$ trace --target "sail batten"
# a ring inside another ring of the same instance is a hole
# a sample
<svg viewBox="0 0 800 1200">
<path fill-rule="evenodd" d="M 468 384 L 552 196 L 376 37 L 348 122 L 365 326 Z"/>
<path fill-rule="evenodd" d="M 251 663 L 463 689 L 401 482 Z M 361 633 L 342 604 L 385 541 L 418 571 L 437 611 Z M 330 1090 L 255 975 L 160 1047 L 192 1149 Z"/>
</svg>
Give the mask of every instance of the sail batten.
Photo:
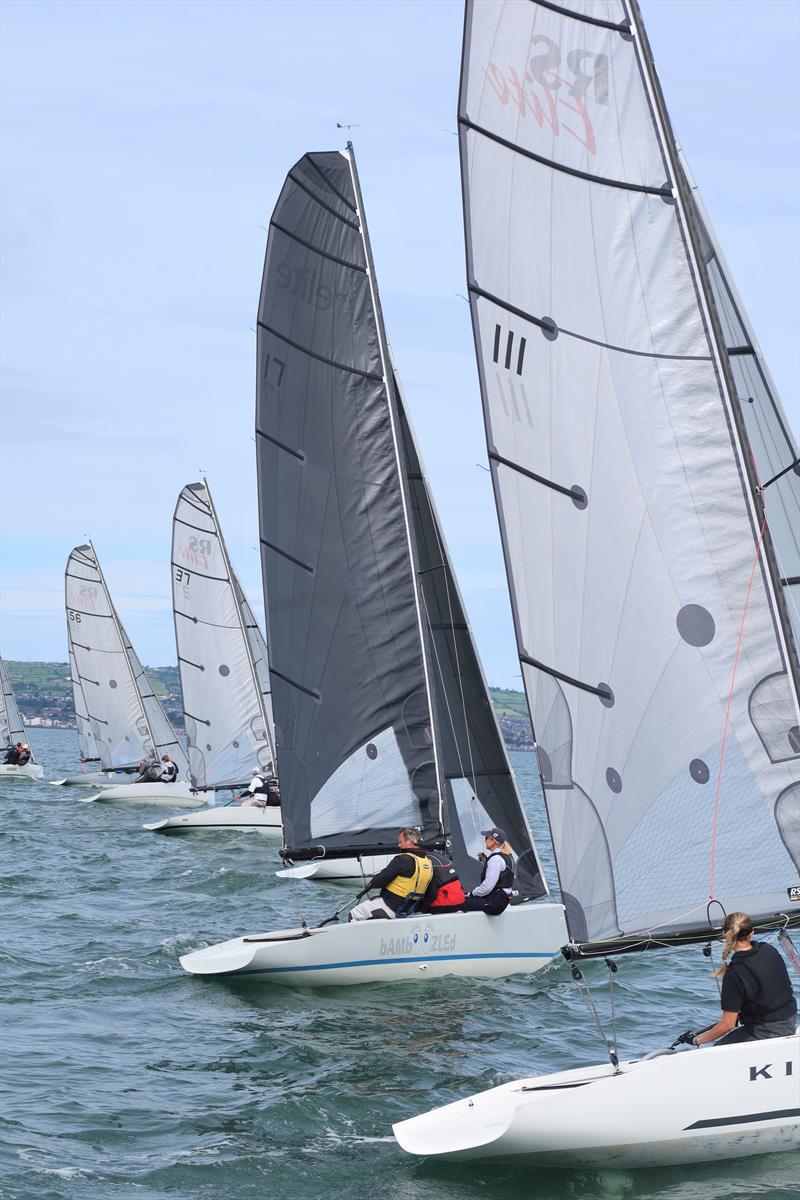
<svg viewBox="0 0 800 1200">
<path fill-rule="evenodd" d="M 489 453 L 518 645 L 571 937 L 577 943 L 613 940 L 651 929 L 674 935 L 704 924 L 709 896 L 757 916 L 781 911 L 800 869 L 785 830 L 794 828 L 800 806 L 800 747 L 791 632 L 782 615 L 779 577 L 772 564 L 771 513 L 766 527 L 743 438 L 732 383 L 753 357 L 727 354 L 700 266 L 680 165 L 651 80 L 651 66 L 635 4 L 616 0 L 613 9 L 630 32 L 575 19 L 578 6 L 484 0 L 467 5 L 459 113 L 469 292 Z M 732 347 L 756 345 L 750 331 L 732 309 L 723 328 Z M 800 529 L 800 505 L 783 494 L 784 523 Z M 757 417 L 781 407 L 773 391 Z M 715 287 L 720 294 L 727 278 L 722 267 Z"/>
<path fill-rule="evenodd" d="M 265 655 L 254 642 L 256 622 L 230 561 L 209 488 L 204 482 L 187 485 L 179 495 L 173 519 L 172 568 L 173 607 L 192 785 L 199 790 L 234 788 L 247 784 L 253 770 L 272 770 L 275 758 L 271 713 L 255 661 Z"/>
</svg>

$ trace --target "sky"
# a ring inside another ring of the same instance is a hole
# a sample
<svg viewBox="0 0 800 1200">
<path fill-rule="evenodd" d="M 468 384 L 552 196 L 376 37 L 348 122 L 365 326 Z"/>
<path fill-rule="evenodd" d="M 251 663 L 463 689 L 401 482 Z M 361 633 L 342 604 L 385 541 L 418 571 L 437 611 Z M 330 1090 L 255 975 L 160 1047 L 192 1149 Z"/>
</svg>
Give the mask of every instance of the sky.
<svg viewBox="0 0 800 1200">
<path fill-rule="evenodd" d="M 91 535 L 121 616 L 142 660 L 154 666 L 175 662 L 169 571 L 171 518 L 179 488 L 206 472 L 233 561 L 251 598 L 261 606 L 253 432 L 255 316 L 269 215 L 289 167 L 308 150 L 338 149 L 352 130 L 386 323 L 447 540 L 490 684 L 521 686 L 486 456 L 465 280 L 456 120 L 462 17 L 461 0 L 133 0 L 4 0 L 0 5 L 0 340 L 3 456 L 0 483 L 0 649 L 6 658 L 66 660 L 62 573 L 69 550 Z M 798 427 L 798 72 L 800 5 L 793 0 L 642 0 L 641 5 L 671 116 L 793 425 Z"/>
</svg>

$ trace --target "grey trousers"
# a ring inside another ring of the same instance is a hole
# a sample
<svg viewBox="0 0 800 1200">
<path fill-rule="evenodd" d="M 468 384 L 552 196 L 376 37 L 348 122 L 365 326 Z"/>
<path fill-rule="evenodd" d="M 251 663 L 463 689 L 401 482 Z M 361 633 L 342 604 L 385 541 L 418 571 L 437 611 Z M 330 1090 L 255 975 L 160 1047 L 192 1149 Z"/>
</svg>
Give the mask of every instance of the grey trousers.
<svg viewBox="0 0 800 1200">
<path fill-rule="evenodd" d="M 795 1033 L 797 1025 L 797 1017 L 792 1017 L 784 1020 L 768 1023 L 757 1023 L 747 1026 L 741 1025 L 715 1042 L 715 1046 L 727 1045 L 754 1040 L 761 1040 L 776 1037 L 789 1036 Z"/>
</svg>

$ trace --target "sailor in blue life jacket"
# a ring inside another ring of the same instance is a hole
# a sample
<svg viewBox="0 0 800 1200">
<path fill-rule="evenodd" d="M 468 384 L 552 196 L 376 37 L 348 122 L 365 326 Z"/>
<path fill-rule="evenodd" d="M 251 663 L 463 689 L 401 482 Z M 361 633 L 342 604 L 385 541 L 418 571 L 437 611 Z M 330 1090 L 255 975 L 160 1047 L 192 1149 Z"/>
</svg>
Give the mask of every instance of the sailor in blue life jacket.
<svg viewBox="0 0 800 1200">
<path fill-rule="evenodd" d="M 714 1041 L 718 1046 L 753 1040 L 794 1035 L 796 1026 L 797 1005 L 784 959 L 776 948 L 765 942 L 753 942 L 753 922 L 746 913 L 736 912 L 727 915 L 723 925 L 723 965 L 716 974 L 722 977 L 720 996 L 722 1017 L 714 1026 L 700 1033 L 686 1032 L 676 1041 L 697 1046 Z"/>
<path fill-rule="evenodd" d="M 513 886 L 515 872 L 512 851 L 505 831 L 497 826 L 481 832 L 485 839 L 486 853 L 484 860 L 480 883 L 467 895 L 461 909 L 466 912 L 473 911 L 482 911 L 490 915 L 499 915 L 508 906 Z"/>
<path fill-rule="evenodd" d="M 357 900 L 374 888 L 380 888 L 380 897 L 365 900 L 350 911 L 348 921 L 358 921 L 379 918 L 391 918 L 410 915 L 418 910 L 427 899 L 433 899 L 437 891 L 433 878 L 433 864 L 421 845 L 421 831 L 415 827 L 407 827 L 400 830 L 398 837 L 399 854 L 395 855 L 387 866 L 375 874 L 363 890 L 358 893 Z"/>
<path fill-rule="evenodd" d="M 177 781 L 179 770 L 177 766 L 171 759 L 169 755 L 163 754 L 161 760 L 162 766 L 158 778 L 159 782 L 166 783 L 173 783 Z"/>
</svg>

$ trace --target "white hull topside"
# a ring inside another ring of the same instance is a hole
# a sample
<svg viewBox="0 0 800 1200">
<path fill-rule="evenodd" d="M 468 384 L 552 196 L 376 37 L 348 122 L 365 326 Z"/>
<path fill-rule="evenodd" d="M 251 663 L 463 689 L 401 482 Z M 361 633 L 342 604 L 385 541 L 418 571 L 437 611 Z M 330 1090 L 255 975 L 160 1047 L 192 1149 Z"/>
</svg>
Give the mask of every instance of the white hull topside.
<svg viewBox="0 0 800 1200">
<path fill-rule="evenodd" d="M 552 960 L 567 939 L 563 906 L 550 902 L 531 902 L 510 907 L 497 918 L 482 913 L 420 914 L 405 918 L 342 923 L 307 929 L 297 928 L 240 937 L 186 954 L 179 959 L 184 969 L 192 974 L 307 987 L 353 985 L 373 982 L 426 979 L 450 975 L 494 979 L 538 970 Z"/>
<path fill-rule="evenodd" d="M 359 858 L 322 858 L 281 869 L 274 873 L 278 878 L 299 880 L 312 879 L 320 881 L 364 884 L 389 863 L 393 856 L 388 855 L 366 856 Z"/>
<path fill-rule="evenodd" d="M 195 831 L 227 829 L 242 832 L 259 832 L 263 834 L 280 837 L 282 833 L 281 809 L 277 806 L 264 808 L 236 805 L 221 805 L 204 808 L 195 812 L 173 816 L 157 822 L 148 823 L 142 826 L 146 830 L 169 834 L 180 834 Z"/>
<path fill-rule="evenodd" d="M 672 1053 L 621 1063 L 620 1075 L 608 1064 L 516 1080 L 393 1125 L 399 1145 L 411 1155 L 461 1160 L 518 1158 L 549 1166 L 631 1168 L 671 1165 L 791 1150 L 800 1147 L 800 1034 L 785 1037 Z"/>
<path fill-rule="evenodd" d="M 111 786 L 92 796 L 81 798 L 80 803 L 138 803 L 176 807 L 201 807 L 208 804 L 208 793 L 200 794 L 192 791 L 189 783 L 181 782 L 169 784 L 155 782 L 151 783 L 141 783 Z"/>
<path fill-rule="evenodd" d="M 112 772 L 87 772 L 78 775 L 50 781 L 51 786 L 126 786 L 136 777 L 132 774 L 126 778 L 125 775 Z"/>
<path fill-rule="evenodd" d="M 0 778 L 12 778 L 42 780 L 44 772 L 43 767 L 39 764 L 30 762 L 22 766 L 11 764 L 0 764 Z"/>
</svg>

